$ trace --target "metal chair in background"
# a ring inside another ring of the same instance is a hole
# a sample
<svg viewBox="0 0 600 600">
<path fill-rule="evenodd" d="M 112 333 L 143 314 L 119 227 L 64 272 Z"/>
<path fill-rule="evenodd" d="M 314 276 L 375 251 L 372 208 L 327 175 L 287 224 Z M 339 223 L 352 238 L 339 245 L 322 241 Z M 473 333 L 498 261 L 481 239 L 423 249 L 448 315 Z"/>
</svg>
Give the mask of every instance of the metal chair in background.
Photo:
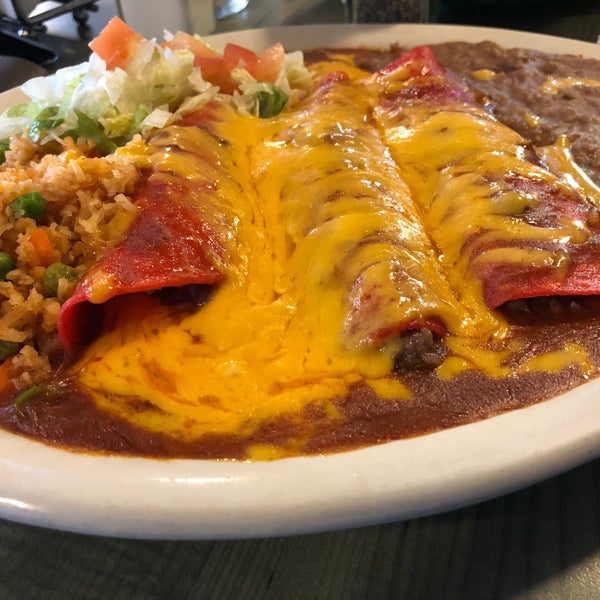
<svg viewBox="0 0 600 600">
<path fill-rule="evenodd" d="M 36 29 L 44 29 L 43 23 L 66 13 L 72 13 L 74 19 L 78 24 L 83 25 L 88 22 L 89 12 L 98 10 L 97 3 L 98 0 L 57 0 L 60 6 L 52 6 L 43 10 L 36 11 L 35 9 L 42 3 L 37 0 L 9 0 L 14 16 L 8 15 L 3 15 L 10 19 L 12 17 L 23 30 L 28 31 L 32 31 Z M 0 3 L 0 8 L 7 4 L 6 0 Z"/>
<path fill-rule="evenodd" d="M 97 0 L 59 0 L 53 3 L 46 3 L 35 0 L 0 0 L 0 54 L 30 61 L 39 65 L 46 66 L 51 64 L 57 60 L 57 52 L 37 40 L 39 34 L 46 31 L 45 22 L 70 12 L 75 20 L 81 27 L 87 23 L 89 16 L 89 11 L 97 11 Z"/>
</svg>

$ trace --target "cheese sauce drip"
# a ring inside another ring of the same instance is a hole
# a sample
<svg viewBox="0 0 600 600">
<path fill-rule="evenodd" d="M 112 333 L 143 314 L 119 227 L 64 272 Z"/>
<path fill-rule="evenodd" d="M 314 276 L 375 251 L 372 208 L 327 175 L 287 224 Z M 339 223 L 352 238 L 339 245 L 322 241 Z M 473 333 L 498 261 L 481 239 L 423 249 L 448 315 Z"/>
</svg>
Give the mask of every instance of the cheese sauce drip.
<svg viewBox="0 0 600 600">
<path fill-rule="evenodd" d="M 333 98 L 317 98 L 289 114 L 266 122 L 224 110 L 208 132 L 194 128 L 171 128 L 172 144 L 163 138 L 161 145 L 196 149 L 202 143 L 202 153 L 214 152 L 214 165 L 222 165 L 211 173 L 224 205 L 235 207 L 230 217 L 235 243 L 228 249 L 231 260 L 227 276 L 206 305 L 192 316 L 182 316 L 152 297 L 136 296 L 114 306 L 112 326 L 89 348 L 77 367 L 79 382 L 100 406 L 142 426 L 171 433 L 185 439 L 212 432 L 248 432 L 261 421 L 281 415 L 299 415 L 308 403 L 316 402 L 335 419 L 334 401 L 359 383 L 370 385 L 383 397 L 409 397 L 407 389 L 391 375 L 395 355 L 402 347 L 397 335 L 379 337 L 380 329 L 395 328 L 423 313 L 448 318 L 460 308 L 451 299 L 404 183 L 400 180 L 374 129 L 365 123 L 351 86 L 336 86 Z M 160 151 L 156 159 L 176 177 L 199 178 L 192 153 L 171 153 L 166 159 Z M 357 280 L 380 303 L 381 312 L 355 315 L 352 293 Z M 391 300 L 400 293 L 407 303 L 404 310 Z M 363 91 L 360 104 L 366 110 L 369 96 Z"/>
<path fill-rule="evenodd" d="M 566 136 L 559 136 L 554 144 L 537 149 L 537 154 L 548 169 L 558 177 L 570 188 L 577 191 L 581 196 L 585 198 L 600 212 L 600 188 L 575 161 L 570 148 L 570 144 Z M 600 213 L 597 212 L 597 217 L 600 221 Z"/>
<path fill-rule="evenodd" d="M 564 77 L 560 78 L 549 78 L 542 84 L 541 89 L 543 93 L 552 94 L 556 94 L 565 89 L 576 87 L 595 88 L 600 87 L 600 80 L 587 78 L 571 77 Z"/>
<path fill-rule="evenodd" d="M 324 85 L 298 110 L 282 118 L 261 124 L 261 142 L 252 151 L 258 196 L 276 203 L 266 213 L 272 221 L 266 222 L 266 230 L 275 233 L 274 242 L 282 273 L 278 285 L 281 290 L 297 288 L 303 317 L 315 331 L 328 329 L 333 334 L 327 344 L 330 355 L 335 356 L 339 343 L 349 350 L 384 342 L 395 332 L 427 326 L 431 321 L 440 324 L 451 323 L 464 312 L 454 297 L 444 277 L 430 241 L 421 224 L 421 216 L 377 131 L 369 122 L 370 97 L 365 88 L 352 85 L 344 76 Z"/>
</svg>

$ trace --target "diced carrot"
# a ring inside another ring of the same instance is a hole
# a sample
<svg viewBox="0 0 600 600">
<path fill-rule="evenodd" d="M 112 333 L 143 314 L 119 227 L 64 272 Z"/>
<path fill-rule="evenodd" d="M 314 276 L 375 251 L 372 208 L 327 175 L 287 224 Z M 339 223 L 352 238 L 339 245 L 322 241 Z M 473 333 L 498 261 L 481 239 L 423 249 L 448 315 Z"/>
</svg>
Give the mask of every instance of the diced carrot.
<svg viewBox="0 0 600 600">
<path fill-rule="evenodd" d="M 43 266 L 47 266 L 54 262 L 54 249 L 46 231 L 41 228 L 35 228 L 29 235 L 29 240 L 33 246 L 39 262 Z"/>
<path fill-rule="evenodd" d="M 134 49 L 139 43 L 145 39 L 142 35 L 136 32 L 118 17 L 113 17 L 97 37 L 90 42 L 89 47 L 101 58 L 106 62 L 107 69 L 112 70 L 119 68 L 125 68 L 129 58 L 132 54 Z"/>
<path fill-rule="evenodd" d="M 0 392 L 4 390 L 7 386 L 11 379 L 10 372 L 11 362 L 10 358 L 3 361 L 5 362 L 0 363 Z"/>
</svg>

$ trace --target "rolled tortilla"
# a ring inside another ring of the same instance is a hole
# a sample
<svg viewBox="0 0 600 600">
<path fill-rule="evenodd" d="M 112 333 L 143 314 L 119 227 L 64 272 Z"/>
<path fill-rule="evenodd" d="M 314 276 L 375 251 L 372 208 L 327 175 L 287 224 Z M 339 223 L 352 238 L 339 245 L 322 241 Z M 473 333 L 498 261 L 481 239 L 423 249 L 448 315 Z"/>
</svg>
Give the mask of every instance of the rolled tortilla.
<svg viewBox="0 0 600 600">
<path fill-rule="evenodd" d="M 339 71 L 320 72 L 320 82 L 315 91 L 295 109 L 264 124 L 260 143 L 253 150 L 259 196 L 276 199 L 278 210 L 270 212 L 283 222 L 283 227 L 267 226 L 267 230 L 281 232 L 281 238 L 275 241 L 275 247 L 285 249 L 277 255 L 288 257 L 281 268 L 299 289 L 303 313 L 312 315 L 313 328 L 327 329 L 337 322 L 337 342 L 348 348 L 382 345 L 406 331 L 424 329 L 443 335 L 448 329 L 459 329 L 464 313 L 449 287 L 429 238 L 423 228 L 420 212 L 370 117 L 372 97 L 366 88 L 352 81 L 360 73 Z"/>
<path fill-rule="evenodd" d="M 92 340 L 101 328 L 104 303 L 118 296 L 191 285 L 212 285 L 222 281 L 231 267 L 235 252 L 236 224 L 240 218 L 238 197 L 244 194 L 233 174 L 232 141 L 225 140 L 214 131 L 219 122 L 235 119 L 234 111 L 225 104 L 214 102 L 155 134 L 148 141 L 151 168 L 135 197 L 137 215 L 124 238 L 101 258 L 80 281 L 74 293 L 62 306 L 58 318 L 58 333 L 67 351 Z"/>
<path fill-rule="evenodd" d="M 473 313 L 495 308 L 510 300 L 552 295 L 584 295 L 600 293 L 600 232 L 598 210 L 577 186 L 570 185 L 568 177 L 560 177 L 548 170 L 528 142 L 478 105 L 468 91 L 440 66 L 430 48 L 420 47 L 407 53 L 371 78 L 366 85 L 377 98 L 374 116 L 399 169 L 421 211 L 424 228 L 430 235 L 452 288 L 462 303 Z"/>
</svg>

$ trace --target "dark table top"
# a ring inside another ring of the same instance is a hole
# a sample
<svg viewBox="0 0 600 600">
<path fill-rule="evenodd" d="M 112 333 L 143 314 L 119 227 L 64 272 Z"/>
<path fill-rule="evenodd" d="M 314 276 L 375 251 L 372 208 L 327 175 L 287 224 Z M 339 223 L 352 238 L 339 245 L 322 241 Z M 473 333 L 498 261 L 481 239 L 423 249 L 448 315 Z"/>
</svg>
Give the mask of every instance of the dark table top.
<svg viewBox="0 0 600 600">
<path fill-rule="evenodd" d="M 496 499 L 430 517 L 356 529 L 279 538 L 223 541 L 152 541 L 105 538 L 56 531 L 0 520 L 0 598 L 99 598 L 157 598 L 348 599 L 405 598 L 446 599 L 588 599 L 600 598 L 600 460 L 596 460 L 558 476 Z M 536 31 L 595 42 L 600 32 L 600 3 L 593 0 L 549 3 L 526 9 L 516 2 L 511 9 L 462 7 L 442 1 L 439 5 L 439 22 L 491 25 Z M 104 0 L 94 22 L 80 30 L 62 20 L 43 40 L 69 50 L 60 57 L 64 63 L 74 62 L 85 54 L 85 41 L 111 16 L 112 4 Z M 297 2 L 290 0 L 285 23 L 339 22 L 344 19 L 344 7 L 335 0 Z M 275 24 L 282 16 L 269 9 L 274 0 L 253 0 L 245 13 L 217 24 L 220 30 Z"/>
</svg>

